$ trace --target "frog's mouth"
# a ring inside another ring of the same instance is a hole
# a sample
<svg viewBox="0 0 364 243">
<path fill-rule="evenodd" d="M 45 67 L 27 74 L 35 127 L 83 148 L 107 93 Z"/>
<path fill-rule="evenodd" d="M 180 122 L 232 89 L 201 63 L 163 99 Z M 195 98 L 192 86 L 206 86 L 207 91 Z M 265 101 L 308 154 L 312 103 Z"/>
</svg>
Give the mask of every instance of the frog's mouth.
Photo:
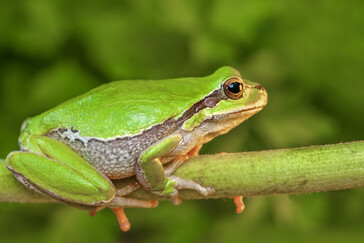
<svg viewBox="0 0 364 243">
<path fill-rule="evenodd" d="M 236 126 L 240 123 L 248 119 L 263 109 L 265 105 L 259 105 L 261 106 L 257 106 L 240 110 L 231 112 L 232 113 L 219 114 L 213 115 L 211 119 L 211 121 L 218 121 L 226 124 L 229 123 L 235 124 L 236 125 L 231 125 L 232 127 Z"/>
<path fill-rule="evenodd" d="M 230 122 L 234 120 L 235 121 L 240 123 L 248 119 L 260 111 L 264 108 L 264 105 L 260 105 L 262 106 L 257 106 L 240 110 L 229 113 L 222 115 L 217 115 L 213 116 L 213 120 L 214 119 L 226 122 Z"/>
<path fill-rule="evenodd" d="M 264 105 L 260 105 L 262 106 L 258 106 L 250 108 L 237 111 L 230 113 L 233 114 L 240 114 L 253 111 L 255 112 L 259 112 L 261 110 L 266 106 Z"/>
</svg>

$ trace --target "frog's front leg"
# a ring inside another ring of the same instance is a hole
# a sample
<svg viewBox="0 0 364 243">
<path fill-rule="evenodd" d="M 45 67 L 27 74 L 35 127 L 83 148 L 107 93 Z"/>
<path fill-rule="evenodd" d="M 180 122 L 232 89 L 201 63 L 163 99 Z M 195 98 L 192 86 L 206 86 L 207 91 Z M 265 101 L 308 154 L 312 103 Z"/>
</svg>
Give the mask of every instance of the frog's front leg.
<svg viewBox="0 0 364 243">
<path fill-rule="evenodd" d="M 160 157 L 169 153 L 180 143 L 181 139 L 181 135 L 174 135 L 168 137 L 164 139 L 160 142 L 150 147 L 145 151 L 140 156 L 136 165 L 136 176 L 139 182 L 148 190 L 156 194 L 162 195 L 166 195 L 171 196 L 171 199 L 174 204 L 179 204 L 181 201 L 178 196 L 178 189 L 193 189 L 197 191 L 201 194 L 206 196 L 214 193 L 214 188 L 207 188 L 203 187 L 197 183 L 192 181 L 179 178 L 175 176 L 166 175 L 164 168 L 159 158 Z"/>
<path fill-rule="evenodd" d="M 8 155 L 6 161 L 7 167 L 15 176 L 18 180 L 30 188 L 71 205 L 72 206 L 92 211 L 96 208 L 104 207 L 111 202 L 115 195 L 115 188 L 111 181 L 105 176 L 99 172 L 90 164 L 64 144 L 52 138 L 40 136 L 41 137 L 33 137 L 29 138 L 31 150 L 33 152 L 14 152 Z"/>
</svg>

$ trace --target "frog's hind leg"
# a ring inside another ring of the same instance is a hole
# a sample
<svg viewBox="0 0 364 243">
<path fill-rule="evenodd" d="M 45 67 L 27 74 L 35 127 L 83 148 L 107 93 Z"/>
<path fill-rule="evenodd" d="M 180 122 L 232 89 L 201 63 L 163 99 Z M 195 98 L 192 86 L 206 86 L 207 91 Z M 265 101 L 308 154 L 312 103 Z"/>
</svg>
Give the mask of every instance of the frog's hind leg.
<svg viewBox="0 0 364 243">
<path fill-rule="evenodd" d="M 111 181 L 95 169 L 86 161 L 78 155 L 66 145 L 54 139 L 47 137 L 31 137 L 32 152 L 23 151 L 10 153 L 6 159 L 7 167 L 15 176 L 20 181 L 24 184 L 51 197 L 62 201 L 72 206 L 86 210 L 93 211 L 97 208 L 106 206 L 114 197 L 115 193 L 115 189 Z"/>
</svg>

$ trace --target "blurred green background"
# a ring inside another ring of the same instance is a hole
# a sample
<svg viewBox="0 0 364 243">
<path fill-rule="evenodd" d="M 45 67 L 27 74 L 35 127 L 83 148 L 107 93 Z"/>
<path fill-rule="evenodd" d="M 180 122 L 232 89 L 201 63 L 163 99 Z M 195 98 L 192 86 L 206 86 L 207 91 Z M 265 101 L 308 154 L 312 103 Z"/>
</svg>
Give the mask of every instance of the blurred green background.
<svg viewBox="0 0 364 243">
<path fill-rule="evenodd" d="M 18 149 L 17 138 L 22 120 L 39 113 L 105 82 L 123 79 L 158 79 L 191 76 L 206 76 L 222 65 L 230 65 L 241 71 L 244 78 L 260 82 L 269 92 L 269 104 L 264 110 L 228 134 L 217 138 L 204 147 L 202 153 L 233 152 L 282 148 L 359 140 L 364 138 L 364 38 L 364 1 L 315 0 L 295 1 L 286 0 L 268 1 L 229 0 L 181 1 L 168 0 L 160 1 L 97 1 L 93 0 L 65 1 L 30 0 L 26 1 L 0 1 L 0 157 L 4 159 L 8 152 Z M 176 208 L 169 202 L 162 202 L 156 209 L 126 209 L 133 228 L 127 233 L 120 232 L 115 215 L 109 210 L 103 210 L 92 218 L 85 212 L 61 205 L 23 205 L 12 203 L 0 203 L 0 242 L 211 242 L 233 241 L 276 242 L 289 241 L 302 242 L 364 242 L 364 189 L 303 195 L 246 198 L 246 212 L 237 216 L 231 199 L 186 201 Z"/>
</svg>

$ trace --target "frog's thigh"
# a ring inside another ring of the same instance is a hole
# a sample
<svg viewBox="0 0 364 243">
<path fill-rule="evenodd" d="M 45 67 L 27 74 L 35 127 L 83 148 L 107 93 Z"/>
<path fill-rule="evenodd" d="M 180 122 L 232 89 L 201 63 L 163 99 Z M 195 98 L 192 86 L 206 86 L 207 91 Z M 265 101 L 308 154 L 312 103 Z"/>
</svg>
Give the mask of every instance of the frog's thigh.
<svg viewBox="0 0 364 243">
<path fill-rule="evenodd" d="M 168 137 L 164 139 L 160 142 L 150 147 L 139 157 L 137 165 L 136 174 L 138 180 L 146 189 L 154 191 L 162 191 L 165 187 L 167 180 L 162 163 L 160 162 L 159 157 L 160 157 L 170 152 L 178 145 L 181 140 L 181 135 L 174 135 Z"/>
<path fill-rule="evenodd" d="M 79 156 L 67 146 L 56 140 L 46 137 L 34 138 L 34 142 L 38 147 L 42 154 L 27 152 L 14 152 L 9 155 L 6 160 L 7 166 L 19 180 L 30 187 L 56 198 L 66 202 L 90 206 L 101 206 L 110 202 L 113 198 L 115 194 L 115 189 L 111 181 L 95 169 L 86 161 Z"/>
</svg>

